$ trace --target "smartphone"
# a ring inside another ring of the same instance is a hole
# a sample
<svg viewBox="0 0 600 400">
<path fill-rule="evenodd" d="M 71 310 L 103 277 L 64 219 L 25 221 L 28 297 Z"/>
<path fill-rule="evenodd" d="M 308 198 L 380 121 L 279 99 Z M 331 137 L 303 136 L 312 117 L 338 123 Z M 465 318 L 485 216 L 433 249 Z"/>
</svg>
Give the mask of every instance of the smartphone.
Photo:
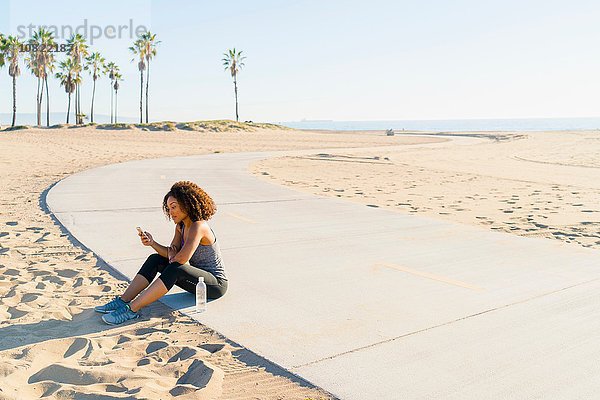
<svg viewBox="0 0 600 400">
<path fill-rule="evenodd" d="M 139 226 L 137 227 L 136 228 L 139 233 L 140 234 L 144 236 L 145 238 L 146 236 Z"/>
</svg>

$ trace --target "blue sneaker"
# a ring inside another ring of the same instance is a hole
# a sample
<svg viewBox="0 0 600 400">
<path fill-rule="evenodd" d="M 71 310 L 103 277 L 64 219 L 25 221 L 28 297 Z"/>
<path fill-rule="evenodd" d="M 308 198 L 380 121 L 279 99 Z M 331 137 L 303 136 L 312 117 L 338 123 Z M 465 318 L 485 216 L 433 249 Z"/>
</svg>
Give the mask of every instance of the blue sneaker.
<svg viewBox="0 0 600 400">
<path fill-rule="evenodd" d="M 101 306 L 97 306 L 93 309 L 97 312 L 106 314 L 123 307 L 128 304 L 121 299 L 120 296 L 116 296 L 113 300 L 106 304 Z"/>
<path fill-rule="evenodd" d="M 129 304 L 126 304 L 125 306 L 113 311 L 110 313 L 102 316 L 102 320 L 106 323 L 110 325 L 118 325 L 123 323 L 129 320 L 140 318 L 140 313 L 132 311 Z"/>
</svg>

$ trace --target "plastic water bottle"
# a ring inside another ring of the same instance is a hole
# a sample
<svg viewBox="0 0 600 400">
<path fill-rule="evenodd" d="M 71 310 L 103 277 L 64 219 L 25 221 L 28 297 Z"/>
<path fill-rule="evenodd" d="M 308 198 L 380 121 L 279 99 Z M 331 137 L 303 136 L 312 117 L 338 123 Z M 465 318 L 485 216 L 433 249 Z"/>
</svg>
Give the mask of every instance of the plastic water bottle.
<svg viewBox="0 0 600 400">
<path fill-rule="evenodd" d="M 206 307 L 207 299 L 206 300 L 207 290 L 206 285 L 203 277 L 199 277 L 198 282 L 196 286 L 196 312 L 198 313 L 206 311 Z"/>
</svg>

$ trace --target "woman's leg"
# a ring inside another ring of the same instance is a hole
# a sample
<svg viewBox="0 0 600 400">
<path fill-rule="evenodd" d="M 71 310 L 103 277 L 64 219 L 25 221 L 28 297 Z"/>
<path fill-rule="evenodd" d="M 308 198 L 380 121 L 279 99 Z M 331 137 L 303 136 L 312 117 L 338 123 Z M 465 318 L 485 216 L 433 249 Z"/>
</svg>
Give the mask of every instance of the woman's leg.
<svg viewBox="0 0 600 400">
<path fill-rule="evenodd" d="M 202 269 L 192 266 L 186 263 L 179 268 L 181 271 L 179 278 L 175 284 L 185 290 L 195 295 L 196 286 L 199 280 L 198 277 L 203 277 L 207 288 L 207 299 L 216 299 L 222 297 L 227 290 L 227 280 L 218 279 L 211 273 Z"/>
<path fill-rule="evenodd" d="M 163 271 L 168 264 L 168 259 L 156 253 L 149 256 L 140 269 L 138 273 L 134 278 L 124 293 L 121 297 L 122 301 L 128 302 L 132 300 L 153 281 L 157 273 Z"/>
<path fill-rule="evenodd" d="M 131 310 L 135 312 L 164 296 L 175 284 L 195 294 L 195 285 L 197 284 L 199 275 L 204 277 L 207 288 L 207 297 L 212 299 L 220 297 L 224 294 L 227 289 L 227 281 L 220 281 L 213 275 L 209 272 L 192 266 L 188 264 L 182 264 L 174 262 L 167 265 L 156 280 L 141 294 L 130 303 Z"/>
<path fill-rule="evenodd" d="M 136 275 L 126 290 L 123 295 L 120 296 L 124 302 L 129 302 L 135 298 L 139 293 L 147 287 L 151 283 L 143 275 L 137 274 Z"/>
<path fill-rule="evenodd" d="M 159 299 L 167 293 L 172 287 L 176 281 L 177 277 L 180 273 L 177 269 L 182 265 L 176 262 L 170 263 L 165 258 L 161 256 L 168 263 L 166 266 L 162 266 L 163 260 L 158 260 L 161 264 L 158 265 L 161 272 L 159 279 L 157 279 L 141 294 L 130 303 L 131 310 L 135 312 Z M 148 277 L 153 279 L 156 274 L 155 270 L 149 267 L 144 271 L 143 266 L 139 273 Z M 148 271 L 152 271 L 152 275 L 148 274 Z"/>
<path fill-rule="evenodd" d="M 169 290 L 165 285 L 161 279 L 157 279 L 140 295 L 131 302 L 130 305 L 131 310 L 135 312 L 159 299 L 166 294 Z"/>
</svg>

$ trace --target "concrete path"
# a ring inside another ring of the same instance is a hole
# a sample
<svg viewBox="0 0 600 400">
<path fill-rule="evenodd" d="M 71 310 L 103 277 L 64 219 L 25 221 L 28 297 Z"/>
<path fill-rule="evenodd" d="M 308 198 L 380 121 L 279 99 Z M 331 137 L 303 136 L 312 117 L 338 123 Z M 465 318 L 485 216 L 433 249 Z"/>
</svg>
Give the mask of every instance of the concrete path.
<svg viewBox="0 0 600 400">
<path fill-rule="evenodd" d="M 58 182 L 47 194 L 47 204 L 55 216 L 82 243 L 127 277 L 132 278 L 151 251 L 140 243 L 134 226 L 141 226 L 163 244 L 171 243 L 175 226 L 161 212 L 162 198 L 175 180 L 192 180 L 204 188 L 215 200 L 219 209 L 211 224 L 219 240 L 230 283 L 226 297 L 209 303 L 207 312 L 193 317 L 234 341 L 344 399 L 514 399 L 537 398 L 570 399 L 595 397 L 600 384 L 600 252 L 545 239 L 525 238 L 454 223 L 364 206 L 342 200 L 310 195 L 258 179 L 246 171 L 249 163 L 274 156 L 331 153 L 342 154 L 343 148 L 301 151 L 217 154 L 127 162 L 84 171 Z M 193 316 L 194 296 L 174 288 L 164 299 L 164 303 Z M 481 139 L 457 138 L 451 142 L 427 145 L 436 147 L 470 145 Z"/>
</svg>

